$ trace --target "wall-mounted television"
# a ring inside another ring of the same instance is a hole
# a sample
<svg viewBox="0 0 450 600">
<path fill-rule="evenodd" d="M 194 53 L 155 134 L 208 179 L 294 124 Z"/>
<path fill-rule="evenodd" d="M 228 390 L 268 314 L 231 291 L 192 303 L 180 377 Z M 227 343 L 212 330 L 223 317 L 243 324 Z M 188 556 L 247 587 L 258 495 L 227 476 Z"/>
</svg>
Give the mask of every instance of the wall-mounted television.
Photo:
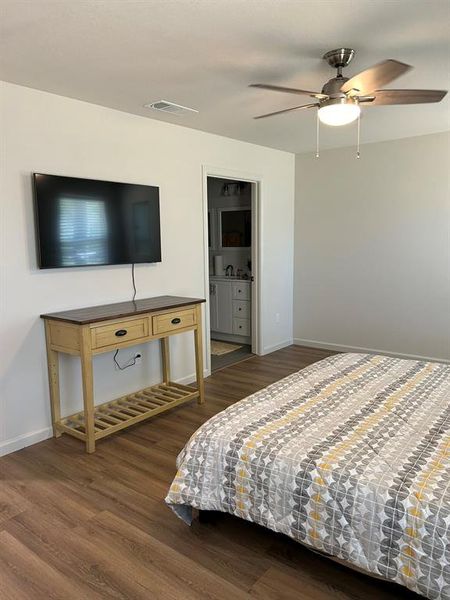
<svg viewBox="0 0 450 600">
<path fill-rule="evenodd" d="M 159 187 L 33 173 L 38 260 L 40 269 L 53 268 L 161 262 Z"/>
</svg>

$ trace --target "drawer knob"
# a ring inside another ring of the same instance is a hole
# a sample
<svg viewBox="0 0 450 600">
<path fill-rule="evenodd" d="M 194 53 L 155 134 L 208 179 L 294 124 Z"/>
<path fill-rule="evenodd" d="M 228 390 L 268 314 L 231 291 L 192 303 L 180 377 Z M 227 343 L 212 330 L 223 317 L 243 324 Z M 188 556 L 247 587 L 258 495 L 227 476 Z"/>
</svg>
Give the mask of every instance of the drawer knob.
<svg viewBox="0 0 450 600">
<path fill-rule="evenodd" d="M 181 319 L 177 317 L 177 318 L 172 319 L 171 322 L 173 324 L 177 324 L 181 323 Z"/>
<path fill-rule="evenodd" d="M 126 335 L 127 334 L 127 330 L 125 329 L 120 329 L 115 332 L 115 336 L 120 337 L 122 337 Z"/>
<path fill-rule="evenodd" d="M 240 307 L 237 309 L 240 311 L 243 309 Z"/>
<path fill-rule="evenodd" d="M 241 289 L 238 289 L 238 293 L 241 293 Z"/>
<path fill-rule="evenodd" d="M 242 326 L 240 324 L 239 329 L 242 329 Z"/>
</svg>

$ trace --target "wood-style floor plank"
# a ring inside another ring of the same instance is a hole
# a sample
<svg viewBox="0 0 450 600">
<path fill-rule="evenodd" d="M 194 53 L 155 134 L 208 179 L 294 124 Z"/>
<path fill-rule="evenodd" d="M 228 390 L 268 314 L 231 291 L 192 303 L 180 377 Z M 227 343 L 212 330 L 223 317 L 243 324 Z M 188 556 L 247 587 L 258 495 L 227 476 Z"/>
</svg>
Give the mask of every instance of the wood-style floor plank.
<svg viewBox="0 0 450 600">
<path fill-rule="evenodd" d="M 0 533 L 0 568 L 3 575 L 7 578 L 8 588 L 2 590 L 8 594 L 11 588 L 12 597 L 33 598 L 47 598 L 57 600 L 64 597 L 70 600 L 77 600 L 85 594 L 77 579 L 71 581 L 61 573 L 6 530 Z"/>
<path fill-rule="evenodd" d="M 419 598 L 401 587 L 376 580 L 348 569 L 316 554 L 284 536 L 228 515 L 213 515 L 188 527 L 165 506 L 164 499 L 176 469 L 174 460 L 194 431 L 214 414 L 255 391 L 332 353 L 310 348 L 292 347 L 261 357 L 255 357 L 216 372 L 205 381 L 206 404 L 190 403 L 98 442 L 96 454 L 86 455 L 82 444 L 68 436 L 51 439 L 0 459 L 0 597 L 4 600 L 76 599 L 169 600 L 224 600 L 245 598 L 267 600 L 323 600 L 335 598 L 339 600 L 386 600 Z"/>
</svg>

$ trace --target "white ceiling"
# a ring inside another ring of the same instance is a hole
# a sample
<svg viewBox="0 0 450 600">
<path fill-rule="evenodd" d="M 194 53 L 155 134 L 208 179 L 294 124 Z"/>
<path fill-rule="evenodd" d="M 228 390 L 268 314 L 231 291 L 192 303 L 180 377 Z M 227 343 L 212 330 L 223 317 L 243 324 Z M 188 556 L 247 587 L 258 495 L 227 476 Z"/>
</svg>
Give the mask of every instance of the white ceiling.
<svg viewBox="0 0 450 600">
<path fill-rule="evenodd" d="M 354 48 L 357 55 L 345 74 L 349 76 L 383 59 L 394 58 L 413 65 L 414 69 L 390 87 L 450 89 L 450 2 L 443 0 L 74 0 L 0 0 L 0 79 L 140 115 L 292 152 L 311 151 L 315 146 L 315 114 L 313 110 L 287 114 L 255 122 L 253 116 L 303 103 L 303 97 L 251 89 L 246 86 L 253 81 L 319 90 L 334 73 L 321 58 L 325 51 L 342 46 Z M 365 108 L 361 125 L 362 143 L 418 135 L 450 129 L 450 94 L 439 104 Z M 356 136 L 355 125 L 341 128 L 322 128 L 322 147 L 337 147 L 353 144 Z M 160 113 L 143 108 L 144 103 L 163 99 L 198 109 L 199 115 L 178 116 Z"/>
</svg>

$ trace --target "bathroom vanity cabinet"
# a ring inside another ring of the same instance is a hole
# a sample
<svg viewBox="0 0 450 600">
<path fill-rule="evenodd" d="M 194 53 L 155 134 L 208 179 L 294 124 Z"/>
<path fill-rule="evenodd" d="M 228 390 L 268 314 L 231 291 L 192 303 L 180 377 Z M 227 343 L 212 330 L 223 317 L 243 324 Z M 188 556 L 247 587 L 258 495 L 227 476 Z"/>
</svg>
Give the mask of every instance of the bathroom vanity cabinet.
<svg viewBox="0 0 450 600">
<path fill-rule="evenodd" d="M 227 341 L 234 341 L 249 344 L 251 343 L 251 281 L 229 277 L 210 277 L 210 313 L 211 335 L 213 338 Z"/>
</svg>

